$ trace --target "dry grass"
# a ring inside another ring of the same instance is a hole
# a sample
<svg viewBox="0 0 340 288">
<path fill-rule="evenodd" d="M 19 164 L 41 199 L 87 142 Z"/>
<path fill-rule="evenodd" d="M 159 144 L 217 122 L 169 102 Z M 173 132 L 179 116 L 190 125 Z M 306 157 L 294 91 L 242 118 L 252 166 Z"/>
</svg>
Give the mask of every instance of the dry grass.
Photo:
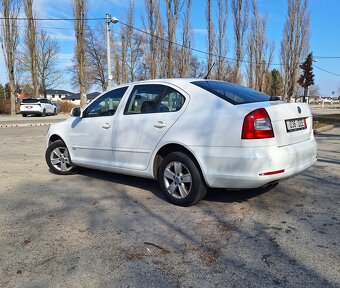
<svg viewBox="0 0 340 288">
<path fill-rule="evenodd" d="M 72 109 L 73 108 L 78 106 L 68 101 L 58 101 L 58 105 L 60 106 L 60 112 L 67 113 L 69 113 Z"/>
</svg>

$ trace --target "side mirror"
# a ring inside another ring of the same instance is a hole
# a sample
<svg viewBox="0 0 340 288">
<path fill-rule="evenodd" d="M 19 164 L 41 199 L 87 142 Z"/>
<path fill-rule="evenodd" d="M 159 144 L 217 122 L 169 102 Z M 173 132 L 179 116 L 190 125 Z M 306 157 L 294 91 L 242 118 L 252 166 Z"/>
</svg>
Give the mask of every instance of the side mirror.
<svg viewBox="0 0 340 288">
<path fill-rule="evenodd" d="M 71 116 L 74 117 L 80 117 L 81 115 L 81 108 L 79 107 L 75 107 L 74 109 L 73 107 L 70 113 Z"/>
</svg>

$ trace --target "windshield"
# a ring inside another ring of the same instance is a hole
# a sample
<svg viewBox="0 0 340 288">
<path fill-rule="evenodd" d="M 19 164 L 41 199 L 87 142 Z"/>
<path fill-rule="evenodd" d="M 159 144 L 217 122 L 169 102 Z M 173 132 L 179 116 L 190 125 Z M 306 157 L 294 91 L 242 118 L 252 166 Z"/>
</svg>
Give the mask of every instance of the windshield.
<svg viewBox="0 0 340 288">
<path fill-rule="evenodd" d="M 271 97 L 265 94 L 252 89 L 222 81 L 206 80 L 201 80 L 197 81 L 190 82 L 193 84 L 205 90 L 210 92 L 234 105 L 250 103 L 268 101 L 272 101 Z"/>
</svg>

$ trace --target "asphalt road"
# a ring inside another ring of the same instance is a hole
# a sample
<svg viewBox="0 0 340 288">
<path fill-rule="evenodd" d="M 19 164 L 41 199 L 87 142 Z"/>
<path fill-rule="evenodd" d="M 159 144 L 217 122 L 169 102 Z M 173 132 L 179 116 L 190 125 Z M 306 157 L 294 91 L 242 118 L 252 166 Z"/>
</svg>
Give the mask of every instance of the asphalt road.
<svg viewBox="0 0 340 288">
<path fill-rule="evenodd" d="M 340 127 L 317 136 L 319 160 L 315 166 L 298 176 L 281 183 L 271 190 L 233 191 L 217 190 L 211 191 L 206 198 L 194 207 L 182 208 L 168 204 L 154 181 L 83 169 L 80 174 L 69 176 L 58 176 L 50 173 L 44 160 L 45 141 L 44 136 L 48 127 L 0 128 L 0 250 L 0 287 L 340 287 L 340 250 L 339 246 L 340 216 L 340 151 Z"/>
</svg>

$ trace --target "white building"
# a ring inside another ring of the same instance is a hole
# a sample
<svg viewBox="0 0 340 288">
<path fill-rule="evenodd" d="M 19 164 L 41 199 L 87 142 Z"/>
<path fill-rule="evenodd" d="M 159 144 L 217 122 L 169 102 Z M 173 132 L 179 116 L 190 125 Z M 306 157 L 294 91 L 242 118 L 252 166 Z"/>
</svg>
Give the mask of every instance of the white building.
<svg viewBox="0 0 340 288">
<path fill-rule="evenodd" d="M 51 101 L 55 102 L 59 100 L 61 101 L 64 98 L 74 94 L 74 93 L 65 90 L 51 89 L 47 89 L 46 92 L 46 98 Z M 44 97 L 44 95 L 39 95 L 42 97 Z"/>
<path fill-rule="evenodd" d="M 80 105 L 80 93 L 73 93 L 75 94 L 70 94 L 70 95 L 62 99 L 64 101 L 69 101 L 78 106 Z M 87 96 L 87 101 L 89 102 L 91 101 L 99 95 L 102 93 L 98 92 L 94 92 L 92 93 L 88 93 Z"/>
</svg>

